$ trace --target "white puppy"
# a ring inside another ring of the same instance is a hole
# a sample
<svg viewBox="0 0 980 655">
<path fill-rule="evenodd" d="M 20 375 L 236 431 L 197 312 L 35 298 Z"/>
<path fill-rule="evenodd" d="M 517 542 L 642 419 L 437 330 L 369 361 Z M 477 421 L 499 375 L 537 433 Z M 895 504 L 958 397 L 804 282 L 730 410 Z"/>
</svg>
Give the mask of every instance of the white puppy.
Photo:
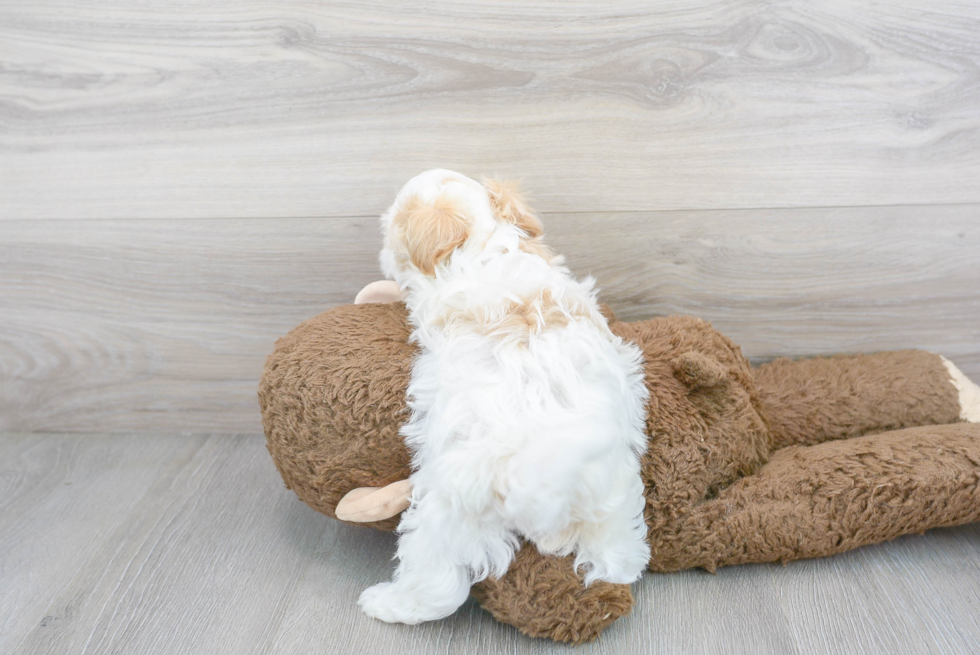
<svg viewBox="0 0 980 655">
<path fill-rule="evenodd" d="M 400 520 L 395 580 L 366 589 L 358 603 L 368 615 L 386 621 L 412 624 L 449 616 L 467 599 L 472 583 L 506 573 L 521 536 L 533 542 L 541 552 L 574 556 L 588 584 L 598 579 L 627 584 L 638 579 L 649 559 L 639 458 L 646 448 L 644 426 L 646 398 L 639 350 L 612 334 L 596 303 L 593 280 L 575 281 L 557 256 L 541 243 L 542 226 L 509 186 L 489 179 L 481 184 L 448 170 L 431 170 L 409 181 L 383 218 L 382 270 L 404 290 L 415 341 L 420 347 L 408 391 L 411 417 L 401 431 L 413 455 L 412 502 Z"/>
</svg>

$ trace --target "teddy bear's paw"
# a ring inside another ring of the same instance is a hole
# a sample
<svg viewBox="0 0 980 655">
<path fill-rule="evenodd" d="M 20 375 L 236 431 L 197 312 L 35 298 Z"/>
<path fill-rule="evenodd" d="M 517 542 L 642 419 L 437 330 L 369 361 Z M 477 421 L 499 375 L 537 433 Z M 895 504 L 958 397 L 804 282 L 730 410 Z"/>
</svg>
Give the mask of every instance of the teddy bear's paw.
<svg viewBox="0 0 980 655">
<path fill-rule="evenodd" d="M 441 619 L 453 613 L 468 595 L 468 591 L 458 603 L 455 598 L 438 597 L 429 590 L 413 588 L 400 582 L 385 582 L 373 586 L 365 590 L 358 599 L 358 604 L 364 613 L 373 618 L 390 623 L 402 623 L 412 625 L 427 621 Z"/>
<path fill-rule="evenodd" d="M 952 383 L 958 391 L 961 411 L 960 418 L 969 422 L 980 423 L 980 387 L 968 378 L 951 362 L 945 358 L 942 358 L 951 378 Z"/>
</svg>

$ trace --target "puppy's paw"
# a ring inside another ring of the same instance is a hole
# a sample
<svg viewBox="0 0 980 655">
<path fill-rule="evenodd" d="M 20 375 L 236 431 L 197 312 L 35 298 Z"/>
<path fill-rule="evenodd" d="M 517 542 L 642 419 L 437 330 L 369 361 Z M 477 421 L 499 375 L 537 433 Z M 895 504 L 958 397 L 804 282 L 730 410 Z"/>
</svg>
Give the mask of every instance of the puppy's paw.
<svg viewBox="0 0 980 655">
<path fill-rule="evenodd" d="M 373 618 L 390 623 L 399 623 L 414 624 L 420 621 L 411 619 L 410 613 L 405 605 L 405 599 L 398 593 L 395 585 L 390 582 L 384 582 L 373 586 L 363 591 L 358 600 L 358 604 L 364 613 Z"/>
<path fill-rule="evenodd" d="M 603 548 L 596 548 L 597 544 L 584 545 L 579 548 L 575 562 L 575 569 L 584 568 L 584 581 L 587 587 L 598 580 L 618 584 L 630 584 L 640 578 L 649 561 L 649 548 L 643 540 L 634 539 L 620 544 L 602 544 Z"/>
<path fill-rule="evenodd" d="M 581 565 L 585 585 L 588 586 L 597 581 L 607 582 L 617 584 L 631 584 L 640 578 L 646 566 L 646 561 L 635 561 L 635 558 L 611 558 L 599 555 L 599 557 L 587 558 L 577 558 L 576 565 L 576 571 Z"/>
<path fill-rule="evenodd" d="M 410 625 L 443 618 L 451 614 L 455 608 L 448 608 L 443 604 L 429 604 L 397 583 L 383 582 L 364 590 L 358 600 L 358 604 L 364 613 L 373 618 L 390 623 L 401 623 Z"/>
</svg>

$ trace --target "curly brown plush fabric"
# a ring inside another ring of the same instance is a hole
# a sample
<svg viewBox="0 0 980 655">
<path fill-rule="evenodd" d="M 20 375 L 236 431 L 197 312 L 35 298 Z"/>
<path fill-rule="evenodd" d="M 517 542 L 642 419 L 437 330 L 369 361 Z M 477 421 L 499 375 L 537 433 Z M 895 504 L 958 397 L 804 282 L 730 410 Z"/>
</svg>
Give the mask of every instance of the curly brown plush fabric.
<svg viewBox="0 0 980 655">
<path fill-rule="evenodd" d="M 865 355 L 842 355 L 793 361 L 781 358 L 759 368 L 756 374 L 764 411 L 771 423 L 774 449 L 789 445 L 810 445 L 833 439 L 845 439 L 865 434 L 922 425 L 953 423 L 959 420 L 959 402 L 956 394 L 949 391 L 949 375 L 940 357 L 926 352 L 909 350 Z"/>
<path fill-rule="evenodd" d="M 404 305 L 367 304 L 338 307 L 302 324 L 277 342 L 275 351 L 266 362 L 259 393 L 268 448 L 285 483 L 310 507 L 331 517 L 339 500 L 351 489 L 368 486 L 382 486 L 410 476 L 410 456 L 397 429 L 407 417 L 405 396 L 415 347 L 407 342 L 410 332 Z M 398 517 L 365 525 L 394 531 Z"/>
<path fill-rule="evenodd" d="M 563 642 L 580 643 L 593 640 L 610 624 L 618 618 L 630 612 L 634 600 L 629 585 L 596 582 L 585 588 L 581 577 L 573 570 L 573 557 L 543 557 L 531 546 L 526 544 L 517 554 L 506 574 L 500 580 L 490 579 L 473 587 L 472 594 L 484 608 L 491 612 L 497 620 L 517 626 L 523 633 L 536 637 L 544 637 Z"/>
<path fill-rule="evenodd" d="M 624 324 L 609 314 L 611 330 L 641 347 L 650 397 L 647 420 L 648 450 L 643 460 L 651 570 L 662 571 L 822 556 L 929 528 L 980 520 L 980 425 L 959 423 L 959 397 L 939 356 L 911 351 L 772 362 L 753 370 L 737 346 L 701 319 L 680 316 Z M 266 364 L 259 393 L 269 450 L 288 487 L 313 508 L 332 517 L 338 501 L 354 487 L 380 487 L 410 475 L 410 457 L 397 429 L 407 419 L 405 397 L 413 354 L 405 307 L 400 304 L 341 305 L 304 323 L 278 342 Z M 473 595 L 497 618 L 532 636 L 576 643 L 593 639 L 610 623 L 631 610 L 630 587 L 600 582 L 584 588 L 567 558 L 545 557 L 525 543 L 505 576 L 475 585 Z M 368 525 L 389 531 L 397 525 L 396 517 Z"/>
</svg>

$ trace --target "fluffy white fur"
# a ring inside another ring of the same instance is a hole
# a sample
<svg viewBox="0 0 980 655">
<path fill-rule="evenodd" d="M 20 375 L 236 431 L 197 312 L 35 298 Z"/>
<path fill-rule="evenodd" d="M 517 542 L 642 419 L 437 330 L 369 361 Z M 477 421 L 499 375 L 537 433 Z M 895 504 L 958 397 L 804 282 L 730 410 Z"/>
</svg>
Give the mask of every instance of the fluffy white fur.
<svg viewBox="0 0 980 655">
<path fill-rule="evenodd" d="M 382 271 L 406 291 L 414 340 L 421 348 L 408 390 L 411 418 L 401 431 L 413 455 L 412 503 L 401 518 L 394 580 L 364 590 L 358 602 L 367 615 L 386 621 L 412 624 L 449 616 L 465 601 L 474 582 L 505 573 L 523 536 L 544 553 L 573 554 L 588 584 L 598 579 L 627 584 L 639 578 L 649 558 L 644 519 L 644 489 L 639 473 L 647 395 L 642 376 L 640 351 L 611 333 L 598 309 L 592 280 L 574 281 L 559 257 L 542 256 L 522 227 L 500 220 L 484 185 L 456 173 L 435 169 L 410 180 L 382 219 L 386 245 L 381 254 Z M 410 203 L 453 205 L 466 219 L 466 238 L 427 275 L 405 256 L 404 209 Z"/>
</svg>

